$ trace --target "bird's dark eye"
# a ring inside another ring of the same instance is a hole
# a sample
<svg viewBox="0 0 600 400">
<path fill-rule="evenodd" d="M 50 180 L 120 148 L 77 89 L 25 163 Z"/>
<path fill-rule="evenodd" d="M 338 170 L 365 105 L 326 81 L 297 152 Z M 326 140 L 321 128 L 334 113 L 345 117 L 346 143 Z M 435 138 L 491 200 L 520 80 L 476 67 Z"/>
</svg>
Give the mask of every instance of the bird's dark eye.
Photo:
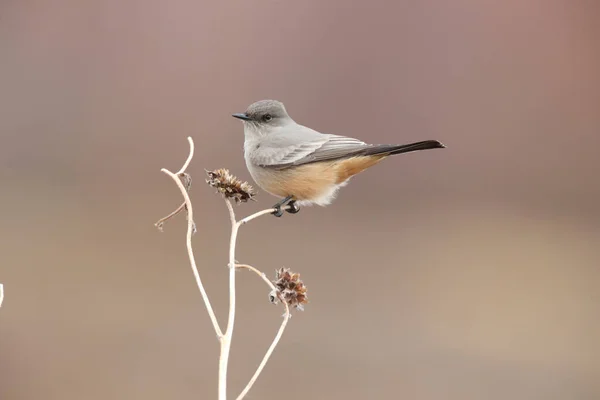
<svg viewBox="0 0 600 400">
<path fill-rule="evenodd" d="M 272 120 L 272 116 L 269 114 L 265 114 L 262 119 L 264 120 L 262 121 L 268 122 Z"/>
</svg>

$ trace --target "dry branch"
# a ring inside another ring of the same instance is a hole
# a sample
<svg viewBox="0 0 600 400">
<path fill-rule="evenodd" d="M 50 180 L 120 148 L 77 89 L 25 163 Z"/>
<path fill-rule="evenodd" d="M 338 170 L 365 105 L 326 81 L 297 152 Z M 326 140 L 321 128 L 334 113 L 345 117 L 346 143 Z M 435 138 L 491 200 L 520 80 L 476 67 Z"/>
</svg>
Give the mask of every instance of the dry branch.
<svg viewBox="0 0 600 400">
<path fill-rule="evenodd" d="M 208 176 L 207 183 L 223 195 L 229 213 L 231 228 L 229 255 L 229 310 L 227 324 L 225 331 L 221 330 L 207 294 L 202 283 L 195 260 L 191 240 L 195 228 L 192 205 L 189 194 L 191 183 L 191 176 L 185 172 L 193 157 L 194 151 L 194 142 L 189 136 L 190 152 L 186 161 L 181 169 L 177 172 L 173 173 L 166 169 L 161 170 L 175 181 L 184 199 L 183 203 L 173 212 L 157 221 L 155 225 L 161 230 L 165 222 L 183 210 L 187 209 L 187 225 L 186 245 L 190 264 L 210 318 L 220 343 L 218 395 L 218 400 L 227 400 L 227 374 L 230 351 L 235 321 L 236 305 L 236 269 L 241 268 L 249 270 L 257 274 L 269 285 L 273 302 L 281 301 L 285 308 L 285 314 L 280 328 L 253 376 L 236 400 L 242 400 L 256 381 L 280 340 L 290 318 L 290 305 L 300 309 L 302 304 L 306 303 L 306 290 L 298 275 L 281 268 L 277 274 L 275 284 L 267 279 L 264 273 L 253 267 L 245 264 L 236 264 L 235 257 L 236 244 L 239 228 L 252 220 L 261 216 L 270 214 L 277 210 L 271 208 L 257 212 L 238 221 L 236 218 L 231 199 L 238 203 L 254 200 L 255 190 L 246 182 L 242 182 L 225 169 L 207 171 Z"/>
</svg>

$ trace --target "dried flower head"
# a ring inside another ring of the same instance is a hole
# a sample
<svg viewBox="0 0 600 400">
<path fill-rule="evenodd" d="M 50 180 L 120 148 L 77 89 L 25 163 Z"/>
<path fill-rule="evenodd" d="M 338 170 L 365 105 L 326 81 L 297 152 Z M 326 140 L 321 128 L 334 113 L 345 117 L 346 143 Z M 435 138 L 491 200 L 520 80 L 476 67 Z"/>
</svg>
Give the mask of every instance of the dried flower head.
<svg viewBox="0 0 600 400">
<path fill-rule="evenodd" d="M 249 200 L 254 200 L 256 193 L 253 187 L 246 182 L 242 182 L 236 177 L 230 174 L 228 169 L 218 169 L 213 171 L 207 171 L 208 178 L 206 181 L 209 185 L 216 188 L 218 192 L 222 194 L 225 197 L 234 199 L 236 203 L 245 202 Z"/>
<path fill-rule="evenodd" d="M 295 273 L 286 268 L 281 268 L 276 271 L 276 276 L 274 281 L 272 281 L 277 291 L 270 294 L 270 299 L 272 303 L 276 304 L 278 300 L 285 301 L 290 306 L 294 307 L 299 310 L 304 310 L 303 304 L 308 303 L 306 292 L 308 291 L 300 278 L 300 273 Z"/>
</svg>

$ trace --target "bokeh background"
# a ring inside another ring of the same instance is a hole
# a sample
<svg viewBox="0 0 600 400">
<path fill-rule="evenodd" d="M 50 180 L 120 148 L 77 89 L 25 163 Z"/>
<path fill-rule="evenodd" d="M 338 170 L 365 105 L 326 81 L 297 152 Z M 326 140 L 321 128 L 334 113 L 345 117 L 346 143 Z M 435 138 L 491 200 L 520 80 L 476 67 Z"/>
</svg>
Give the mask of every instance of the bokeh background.
<svg viewBox="0 0 600 400">
<path fill-rule="evenodd" d="M 204 168 L 228 167 L 241 178 L 250 179 L 242 157 L 242 125 L 229 115 L 262 98 L 283 100 L 293 118 L 320 131 L 355 136 L 373 143 L 401 143 L 426 139 L 441 139 L 449 148 L 396 157 L 354 178 L 330 208 L 304 208 L 297 216 L 265 217 L 241 228 L 237 258 L 271 273 L 282 265 L 301 272 L 312 300 L 304 313 L 296 313 L 266 369 L 248 399 L 600 399 L 600 295 L 600 157 L 600 4 L 594 0 L 428 1 L 156 1 L 3 0 L 0 4 L 0 177 L 1 181 L 0 276 L 7 294 L 0 315 L 0 399 L 216 399 L 218 345 L 186 259 L 184 216 L 172 220 L 160 234 L 152 224 L 180 203 L 179 191 L 159 168 L 179 169 L 188 152 L 186 136 L 194 137 L 198 149 L 190 169 L 198 230 L 194 243 L 203 278 L 223 324 L 226 318 L 228 217 L 223 201 L 204 183 Z M 242 271 L 239 275 L 239 305 L 230 372 L 230 395 L 234 398 L 252 374 L 281 321 L 282 310 L 268 303 L 264 283 Z M 236 207 L 239 217 L 272 205 L 276 199 L 261 191 L 258 202 Z"/>
</svg>

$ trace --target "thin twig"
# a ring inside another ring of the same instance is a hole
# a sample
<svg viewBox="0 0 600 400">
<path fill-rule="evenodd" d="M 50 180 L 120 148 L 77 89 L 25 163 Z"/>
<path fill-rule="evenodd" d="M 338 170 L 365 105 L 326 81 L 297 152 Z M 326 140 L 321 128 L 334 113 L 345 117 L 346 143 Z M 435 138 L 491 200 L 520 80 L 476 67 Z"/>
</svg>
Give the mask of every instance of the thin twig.
<svg viewBox="0 0 600 400">
<path fill-rule="evenodd" d="M 190 151 L 188 157 L 186 161 L 183 165 L 180 170 L 175 173 L 175 175 L 179 175 L 185 172 L 190 164 L 194 154 L 194 143 L 191 137 L 187 137 L 190 147 Z"/>
<path fill-rule="evenodd" d="M 175 182 L 183 195 L 188 212 L 188 224 L 186 238 L 186 245 L 189 259 L 197 285 L 201 294 L 215 331 L 218 338 L 222 338 L 223 334 L 219 325 L 207 294 L 202 283 L 196 263 L 191 241 L 195 229 L 195 225 L 193 219 L 193 213 L 191 200 L 185 186 L 179 178 L 179 175 L 183 173 L 190 163 L 194 153 L 194 144 L 192 138 L 188 136 L 188 141 L 190 145 L 190 152 L 188 158 L 182 168 L 177 173 L 173 173 L 166 169 L 161 169 L 161 171 L 170 176 Z"/>
<path fill-rule="evenodd" d="M 269 209 L 266 209 L 255 213 L 251 215 L 244 218 L 238 222 L 239 225 L 243 225 L 254 219 L 259 217 L 263 215 L 270 214 L 277 210 L 273 208 Z"/>
<path fill-rule="evenodd" d="M 225 400 L 227 388 L 227 372 L 234 325 L 235 321 L 236 295 L 235 254 L 235 249 L 238 232 L 241 226 L 254 219 L 264 215 L 270 214 L 276 209 L 267 209 L 257 212 L 238 221 L 236 221 L 235 213 L 232 206 L 230 199 L 225 199 L 226 204 L 229 212 L 232 229 L 231 233 L 229 253 L 229 264 L 230 270 L 229 289 L 230 293 L 228 321 L 226 330 L 224 334 L 220 339 L 221 345 L 221 349 L 219 361 L 219 400 Z M 263 364 L 253 378 L 254 381 L 264 366 Z M 273 350 L 270 348 L 267 356 L 264 362 L 268 359 Z M 277 342 L 281 335 L 278 335 Z M 251 381 L 250 386 L 255 382 Z"/>
<path fill-rule="evenodd" d="M 180 170 L 173 174 L 178 176 L 184 174 L 188 167 L 193 157 L 194 153 L 194 143 L 191 137 L 188 137 L 188 141 L 190 146 L 190 151 L 188 157 Z M 185 208 L 186 202 L 184 201 L 178 208 L 168 215 L 158 220 L 155 224 L 156 227 L 161 230 L 165 222 L 179 213 Z M 189 187 L 191 183 L 191 181 L 186 182 L 186 191 L 189 191 Z M 190 175 L 187 175 L 188 180 Z M 194 229 L 195 232 L 195 226 Z"/>
<path fill-rule="evenodd" d="M 242 400 L 252 387 L 261 373 L 281 338 L 288 322 L 290 318 L 290 312 L 289 305 L 281 299 L 285 309 L 284 318 L 278 331 L 273 341 L 269 347 L 257 369 L 247 385 L 236 399 L 237 400 Z M 264 273 L 249 265 L 243 264 L 236 264 L 236 268 L 248 269 L 256 274 L 270 287 L 273 292 L 277 292 L 276 288 L 270 280 L 266 277 Z"/>
<path fill-rule="evenodd" d="M 265 275 L 253 267 L 241 264 L 236 265 L 235 256 L 235 251 L 238 232 L 241 226 L 254 219 L 275 212 L 273 208 L 260 211 L 237 221 L 235 215 L 231 201 L 225 197 L 225 201 L 230 215 L 231 229 L 229 256 L 229 290 L 230 294 L 228 322 L 224 334 L 220 327 L 200 277 L 193 252 L 191 239 L 195 229 L 192 206 L 189 191 L 192 178 L 185 172 L 193 157 L 194 151 L 194 144 L 192 138 L 188 136 L 188 141 L 190 145 L 190 150 L 187 160 L 179 171 L 173 173 L 166 169 L 160 169 L 174 180 L 185 200 L 175 211 L 158 221 L 155 225 L 161 228 L 165 221 L 176 215 L 184 209 L 188 211 L 187 220 L 188 224 L 186 238 L 186 245 L 189 259 L 195 278 L 220 344 L 218 395 L 219 400 L 226 400 L 227 390 L 227 371 L 235 320 L 236 302 L 236 268 L 246 268 L 258 274 L 276 294 L 277 290 L 274 285 L 267 279 Z M 237 399 L 241 400 L 249 391 L 264 368 L 280 339 L 290 317 L 289 305 L 282 298 L 286 311 L 282 324 L 256 371 Z M 0 296 L 0 306 L 2 298 Z"/>
<path fill-rule="evenodd" d="M 231 224 L 231 232 L 229 252 L 229 312 L 227 325 L 225 333 L 220 339 L 221 348 L 219 360 L 219 371 L 218 396 L 219 400 L 226 400 L 227 382 L 227 371 L 235 318 L 236 293 L 235 276 L 235 251 L 237 235 L 240 225 L 236 220 L 234 211 L 230 199 L 225 199 L 226 204 L 229 212 Z"/>
<path fill-rule="evenodd" d="M 186 205 L 185 200 L 179 207 L 168 215 L 158 220 L 155 224 L 156 227 L 162 231 L 162 227 L 166 221 L 175 216 L 179 213 L 184 209 Z"/>
<path fill-rule="evenodd" d="M 4 298 L 4 293 L 3 284 L 0 283 L 0 306 L 1 308 Z"/>
</svg>

